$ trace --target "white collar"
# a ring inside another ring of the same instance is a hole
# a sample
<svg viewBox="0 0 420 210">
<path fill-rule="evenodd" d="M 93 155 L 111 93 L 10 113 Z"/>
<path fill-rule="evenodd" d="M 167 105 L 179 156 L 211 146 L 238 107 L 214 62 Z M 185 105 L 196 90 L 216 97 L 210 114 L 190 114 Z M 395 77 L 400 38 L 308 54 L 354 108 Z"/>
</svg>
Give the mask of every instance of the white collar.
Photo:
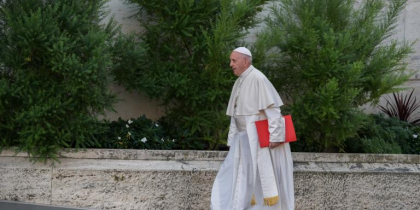
<svg viewBox="0 0 420 210">
<path fill-rule="evenodd" d="M 248 66 L 248 69 L 243 72 L 239 77 L 245 78 L 252 70 L 254 68 L 251 64 L 249 68 Z"/>
</svg>

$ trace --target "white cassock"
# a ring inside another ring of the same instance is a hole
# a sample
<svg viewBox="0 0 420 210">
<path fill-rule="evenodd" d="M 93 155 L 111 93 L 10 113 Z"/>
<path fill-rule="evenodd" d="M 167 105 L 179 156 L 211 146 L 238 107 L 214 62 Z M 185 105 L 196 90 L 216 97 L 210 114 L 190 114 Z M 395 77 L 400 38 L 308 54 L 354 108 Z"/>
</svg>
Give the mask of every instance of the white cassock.
<svg viewBox="0 0 420 210">
<path fill-rule="evenodd" d="M 230 149 L 228 154 L 218 173 L 213 185 L 211 197 L 211 210 L 241 210 L 245 209 L 256 210 L 274 209 L 279 210 L 294 210 L 293 162 L 288 142 L 272 149 L 259 147 L 258 136 L 255 125 L 255 121 L 268 119 L 270 136 L 270 142 L 285 142 L 285 124 L 279 108 L 283 104 L 277 92 L 271 83 L 263 73 L 251 66 L 236 80 L 233 88 L 228 106 L 227 115 L 231 116 L 231 120 L 228 138 L 228 145 Z"/>
</svg>

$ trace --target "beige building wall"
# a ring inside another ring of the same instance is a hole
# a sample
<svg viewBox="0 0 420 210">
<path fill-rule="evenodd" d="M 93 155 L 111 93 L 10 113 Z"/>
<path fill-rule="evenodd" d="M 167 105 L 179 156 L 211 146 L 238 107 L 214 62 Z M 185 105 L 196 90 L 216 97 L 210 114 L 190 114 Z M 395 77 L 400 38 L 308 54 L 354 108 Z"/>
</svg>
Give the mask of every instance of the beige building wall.
<svg viewBox="0 0 420 210">
<path fill-rule="evenodd" d="M 109 88 L 113 91 L 119 94 L 121 101 L 115 105 L 116 113 L 110 112 L 107 114 L 106 118 L 112 120 L 118 119 L 119 116 L 123 119 L 136 118 L 144 114 L 149 118 L 155 120 L 164 115 L 165 113 L 164 108 L 160 106 L 160 102 L 155 100 L 149 100 L 145 95 L 134 92 L 129 93 L 122 87 L 114 84 Z M 419 39 L 420 31 L 420 0 L 409 0 L 407 6 L 402 13 L 396 27 L 396 32 L 391 39 L 396 39 L 402 41 L 407 41 L 412 42 Z M 135 12 L 136 5 L 127 3 L 125 0 L 111 0 L 108 4 L 110 11 L 110 16 L 114 16 L 117 21 L 121 24 L 123 32 L 128 33 L 140 33 L 142 30 L 138 22 L 135 18 L 130 18 Z M 420 99 L 420 40 L 413 45 L 414 51 L 405 61 L 409 64 L 409 68 L 416 73 L 405 85 L 409 89 L 404 92 L 408 92 L 415 88 L 415 95 Z M 245 40 L 247 42 L 253 42 L 256 38 L 256 33 L 264 26 L 260 25 L 255 28 L 250 30 L 248 35 Z M 368 104 L 362 107 L 367 113 L 375 113 L 379 112 L 376 106 L 373 106 Z M 265 6 L 264 11 L 259 15 L 260 19 L 268 14 L 270 3 Z M 380 104 L 385 104 L 385 98 L 389 96 L 385 96 L 380 99 Z"/>
</svg>

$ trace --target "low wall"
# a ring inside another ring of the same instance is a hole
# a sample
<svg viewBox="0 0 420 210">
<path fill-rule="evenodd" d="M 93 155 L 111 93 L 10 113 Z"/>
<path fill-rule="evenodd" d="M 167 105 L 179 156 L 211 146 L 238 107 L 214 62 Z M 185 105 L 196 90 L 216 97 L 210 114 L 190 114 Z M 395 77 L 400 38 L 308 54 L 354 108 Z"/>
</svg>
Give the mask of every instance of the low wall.
<svg viewBox="0 0 420 210">
<path fill-rule="evenodd" d="M 167 151 L 145 150 L 116 150 L 90 149 L 77 152 L 70 151 L 62 153 L 61 163 L 53 166 L 40 163 L 34 164 L 29 162 L 26 154 L 15 154 L 11 151 L 3 151 L 0 155 L 0 200 L 22 201 L 32 203 L 100 209 L 209 209 L 210 197 L 212 183 L 227 152 L 209 151 Z M 386 155 L 352 154 L 298 153 L 293 153 L 296 209 L 420 209 L 420 155 Z"/>
</svg>

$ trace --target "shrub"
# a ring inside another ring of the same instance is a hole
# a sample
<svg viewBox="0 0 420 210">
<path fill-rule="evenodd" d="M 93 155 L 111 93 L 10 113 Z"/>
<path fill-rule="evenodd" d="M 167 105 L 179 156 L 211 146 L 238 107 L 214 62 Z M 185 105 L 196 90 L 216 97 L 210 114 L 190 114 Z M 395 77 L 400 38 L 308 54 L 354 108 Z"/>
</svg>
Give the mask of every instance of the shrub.
<svg viewBox="0 0 420 210">
<path fill-rule="evenodd" d="M 207 148 L 217 148 L 219 144 L 226 142 L 229 120 L 225 114 L 230 92 L 235 78 L 229 67 L 229 54 L 235 47 L 243 45 L 242 40 L 245 34 L 244 30 L 256 24 L 254 17 L 260 9 L 265 0 L 246 0 L 242 1 L 216 0 L 201 1 L 197 0 L 176 0 L 172 1 L 154 0 L 129 0 L 139 5 L 139 18 L 146 31 L 139 36 L 148 45 L 147 58 L 150 68 L 139 68 L 132 72 L 133 76 L 128 76 L 129 80 L 122 78 L 121 83 L 127 87 L 145 92 L 149 97 L 161 99 L 168 111 L 166 121 L 172 126 L 189 132 L 189 136 L 197 136 L 199 141 L 203 142 Z"/>
<path fill-rule="evenodd" d="M 408 123 L 392 117 L 386 117 L 382 114 L 378 115 L 369 115 L 367 119 L 363 124 L 363 127 L 359 131 L 357 136 L 346 140 L 346 144 L 345 151 L 355 153 L 391 153 L 398 154 L 402 153 L 409 154 L 415 154 L 418 149 L 418 140 L 415 135 L 414 127 Z M 417 142 L 417 148 L 415 147 Z"/>
<path fill-rule="evenodd" d="M 182 130 L 167 124 L 164 117 L 159 122 L 155 122 L 147 118 L 144 115 L 136 119 L 124 120 L 120 118 L 116 121 L 111 122 L 107 121 L 101 122 L 106 132 L 95 137 L 100 140 L 100 147 L 103 148 L 137 149 L 162 149 L 166 150 L 173 149 L 203 149 L 202 143 L 196 140 L 196 136 L 191 136 L 187 130 Z"/>
<path fill-rule="evenodd" d="M 294 119 L 298 138 L 307 146 L 303 151 L 328 151 L 332 148 L 343 149 L 345 139 L 355 136 L 364 118 L 360 116 L 358 107 L 369 102 L 377 102 L 381 95 L 395 91 L 399 85 L 403 84 L 411 76 L 402 60 L 412 51 L 410 43 L 393 41 L 390 39 L 399 15 L 406 5 L 406 0 L 392 0 L 388 2 L 380 0 L 364 1 L 356 5 L 356 1 L 350 0 L 339 1 L 327 0 L 281 0 L 279 6 L 272 8 L 271 15 L 267 20 L 267 29 L 260 35 L 256 46 L 265 46 L 270 49 L 272 53 L 266 56 L 267 62 L 267 73 L 282 96 L 292 102 L 290 109 Z"/>
<path fill-rule="evenodd" d="M 105 109 L 111 109 L 116 97 L 108 91 L 110 69 L 117 64 L 117 60 L 125 62 L 114 54 L 119 47 L 111 48 L 113 44 L 121 46 L 124 41 L 116 38 L 117 34 L 116 26 L 112 20 L 106 26 L 100 26 L 100 22 L 106 13 L 102 8 L 106 0 L 80 1 L 50 0 L 6 0 L 0 2 L 0 50 L 0 116 L 0 133 L 2 134 L 0 148 L 12 146 L 18 146 L 20 151 L 27 151 L 31 157 L 39 157 L 44 160 L 48 157 L 56 159 L 58 151 L 63 147 L 73 147 L 77 148 L 96 145 L 95 135 L 104 131 L 98 124 L 97 116 L 103 114 Z"/>
<path fill-rule="evenodd" d="M 408 153 L 413 154 L 420 154 L 420 126 L 416 125 L 418 126 L 414 126 L 414 128 L 412 129 L 414 133 L 413 137 L 409 143 L 410 147 L 407 149 L 409 149 Z"/>
<path fill-rule="evenodd" d="M 102 148 L 109 148 L 132 149 L 172 149 L 174 144 L 175 140 L 167 138 L 161 126 L 149 119 L 144 116 L 136 119 L 125 121 L 120 118 L 116 121 L 109 122 L 105 120 L 104 124 L 106 127 L 107 132 L 96 138 L 101 139 L 100 144 Z"/>
</svg>

